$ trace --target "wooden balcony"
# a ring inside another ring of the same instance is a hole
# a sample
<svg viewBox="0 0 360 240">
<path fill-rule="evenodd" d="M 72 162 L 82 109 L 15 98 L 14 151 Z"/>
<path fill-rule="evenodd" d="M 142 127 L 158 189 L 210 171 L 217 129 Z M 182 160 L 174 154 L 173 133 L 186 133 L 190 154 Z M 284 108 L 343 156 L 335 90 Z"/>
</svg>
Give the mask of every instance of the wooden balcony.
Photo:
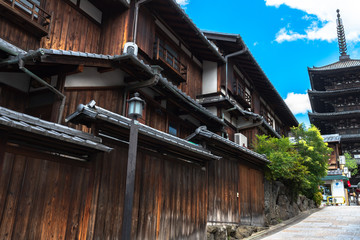
<svg viewBox="0 0 360 240">
<path fill-rule="evenodd" d="M 247 108 L 251 108 L 251 104 L 252 98 L 251 100 L 251 95 L 247 92 L 245 87 L 238 87 L 235 95 L 236 95 L 238 101 Z"/>
<path fill-rule="evenodd" d="M 34 2 L 30 0 L 0 0 L 0 14 L 9 20 L 22 27 L 26 30 L 34 34 L 35 36 L 40 37 L 46 36 L 50 30 L 51 20 L 51 15 L 38 5 Z"/>
<path fill-rule="evenodd" d="M 159 42 L 161 41 L 157 41 L 154 45 L 154 60 L 155 60 L 157 64 L 164 68 L 164 72 L 169 79 L 174 81 L 179 84 L 179 83 L 188 81 L 187 80 L 187 67 L 183 64 L 181 63 L 179 59 L 175 56 L 164 46 Z"/>
<path fill-rule="evenodd" d="M 261 110 L 260 113 L 260 115 L 262 115 L 267 123 L 272 127 L 273 127 L 273 121 L 268 115 L 267 111 L 263 110 Z"/>
</svg>

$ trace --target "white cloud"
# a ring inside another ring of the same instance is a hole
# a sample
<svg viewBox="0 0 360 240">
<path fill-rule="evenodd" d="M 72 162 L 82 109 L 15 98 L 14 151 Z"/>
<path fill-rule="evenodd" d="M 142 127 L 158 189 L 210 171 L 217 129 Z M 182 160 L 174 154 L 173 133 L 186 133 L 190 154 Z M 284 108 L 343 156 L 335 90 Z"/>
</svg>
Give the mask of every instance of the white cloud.
<svg viewBox="0 0 360 240">
<path fill-rule="evenodd" d="M 306 38 L 306 35 L 304 35 L 297 33 L 292 32 L 294 31 L 288 30 L 286 28 L 282 28 L 276 35 L 276 37 L 275 41 L 279 43 L 281 43 L 285 41 L 294 41 L 299 39 L 303 39 Z"/>
<path fill-rule="evenodd" d="M 176 1 L 179 5 L 184 6 L 190 3 L 188 2 L 191 0 L 176 0 Z"/>
<path fill-rule="evenodd" d="M 337 16 L 336 9 L 340 9 L 341 18 L 343 19 L 343 23 L 345 28 L 346 38 L 349 42 L 360 42 L 360 24 L 359 26 L 360 18 L 359 10 L 360 8 L 360 0 L 265 0 L 267 6 L 281 7 L 281 5 L 285 5 L 291 8 L 303 11 L 306 15 L 302 17 L 303 20 L 312 21 L 307 28 L 293 30 L 288 27 L 284 30 L 280 29 L 276 37 L 281 37 L 276 40 L 280 43 L 286 41 L 294 41 L 300 39 L 332 41 L 337 39 L 336 30 L 336 20 Z"/>
<path fill-rule="evenodd" d="M 253 43 L 253 46 L 257 46 L 259 43 L 257 41 Z"/>
<path fill-rule="evenodd" d="M 311 110 L 311 107 L 309 99 L 308 94 L 300 94 L 292 92 L 289 92 L 287 96 L 285 100 L 284 100 L 294 115 L 299 114 L 304 114 Z"/>
</svg>

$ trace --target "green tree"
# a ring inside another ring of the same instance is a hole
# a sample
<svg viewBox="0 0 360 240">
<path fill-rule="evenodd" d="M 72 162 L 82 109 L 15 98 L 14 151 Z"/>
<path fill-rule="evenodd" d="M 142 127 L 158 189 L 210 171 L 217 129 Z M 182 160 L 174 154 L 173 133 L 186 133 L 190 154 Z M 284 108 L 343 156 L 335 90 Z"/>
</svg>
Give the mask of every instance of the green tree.
<svg viewBox="0 0 360 240">
<path fill-rule="evenodd" d="M 300 163 L 304 160 L 302 158 L 295 148 L 295 145 L 291 143 L 289 138 L 279 138 L 269 137 L 265 135 L 260 135 L 262 136 L 257 136 L 257 140 L 255 144 L 255 151 L 262 154 L 265 154 L 271 163 L 267 166 L 267 170 L 265 173 L 267 180 L 277 180 L 282 182 L 291 190 L 294 197 L 304 188 L 308 188 L 310 185 L 305 176 L 309 173 L 306 168 Z"/>
<path fill-rule="evenodd" d="M 312 197 L 318 190 L 318 186 L 322 183 L 321 178 L 327 175 L 329 154 L 330 156 L 332 149 L 328 147 L 327 143 L 324 143 L 319 130 L 313 125 L 307 129 L 304 124 L 300 124 L 298 127 L 294 127 L 290 130 L 295 139 L 295 147 L 300 155 L 304 158 L 302 164 L 308 169 L 309 173 L 306 177 L 310 184 L 309 188 L 305 188 L 303 193 L 308 197 Z"/>
<path fill-rule="evenodd" d="M 349 170 L 350 172 L 351 170 L 351 175 L 353 176 L 357 174 L 358 172 L 358 167 L 356 159 L 352 158 L 353 157 L 349 154 L 351 153 L 346 152 L 344 155 L 345 157 L 345 161 L 346 161 L 345 165 Z"/>
<path fill-rule="evenodd" d="M 283 138 L 279 139 L 263 136 L 258 136 L 254 147 L 256 152 L 266 155 L 271 162 L 268 166 L 268 170 L 265 175 L 268 179 L 281 181 L 291 189 L 292 189 L 294 195 L 301 193 L 312 199 L 318 191 L 318 187 L 321 183 L 321 178 L 327 175 L 328 161 L 329 155 L 332 151 L 323 140 L 318 129 L 313 125 L 307 129 L 302 123 L 298 126 L 291 129 L 292 138 Z"/>
</svg>

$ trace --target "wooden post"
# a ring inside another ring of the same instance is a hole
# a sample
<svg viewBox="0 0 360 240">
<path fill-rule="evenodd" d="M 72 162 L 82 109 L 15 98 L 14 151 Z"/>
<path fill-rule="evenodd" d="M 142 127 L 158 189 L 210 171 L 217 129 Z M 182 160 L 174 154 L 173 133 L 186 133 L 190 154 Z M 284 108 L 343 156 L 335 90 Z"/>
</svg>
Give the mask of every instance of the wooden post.
<svg viewBox="0 0 360 240">
<path fill-rule="evenodd" d="M 134 192 L 135 184 L 136 162 L 137 151 L 138 137 L 138 132 L 139 126 L 137 120 L 132 120 L 130 128 L 129 146 L 128 155 L 127 169 L 126 184 L 125 196 L 124 203 L 122 231 L 122 240 L 126 240 L 131 239 L 132 213 L 133 208 Z"/>
</svg>

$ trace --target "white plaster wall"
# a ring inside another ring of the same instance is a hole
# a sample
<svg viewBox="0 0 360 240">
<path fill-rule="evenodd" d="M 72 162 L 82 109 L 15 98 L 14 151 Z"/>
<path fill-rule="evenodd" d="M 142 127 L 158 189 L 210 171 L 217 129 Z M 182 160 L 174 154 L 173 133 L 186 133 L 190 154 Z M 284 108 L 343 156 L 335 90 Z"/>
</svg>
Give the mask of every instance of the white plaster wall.
<svg viewBox="0 0 360 240">
<path fill-rule="evenodd" d="M 202 85 L 202 94 L 206 94 L 216 92 L 217 90 L 217 62 L 203 61 L 203 66 Z"/>
<path fill-rule="evenodd" d="M 1 72 L 0 75 L 0 82 L 15 88 L 19 90 L 24 92 L 28 92 L 30 83 L 30 77 L 24 73 L 17 73 L 5 72 Z"/>
<path fill-rule="evenodd" d="M 119 86 L 124 84 L 124 74 L 121 70 L 117 69 L 113 71 L 103 73 L 99 73 L 96 68 L 89 67 L 85 67 L 83 71 L 83 72 L 67 76 L 66 79 L 65 83 L 65 87 L 98 87 L 115 86 Z"/>
</svg>

